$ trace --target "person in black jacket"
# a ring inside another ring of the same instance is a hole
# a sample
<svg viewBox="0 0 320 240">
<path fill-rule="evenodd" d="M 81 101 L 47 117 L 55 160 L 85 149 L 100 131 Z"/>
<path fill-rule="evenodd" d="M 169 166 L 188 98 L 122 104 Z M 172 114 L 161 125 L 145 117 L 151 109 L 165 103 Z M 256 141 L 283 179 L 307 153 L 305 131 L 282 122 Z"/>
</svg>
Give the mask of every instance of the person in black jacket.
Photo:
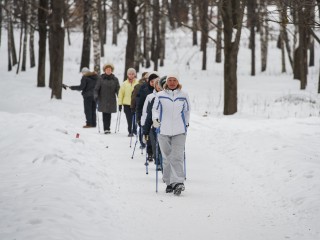
<svg viewBox="0 0 320 240">
<path fill-rule="evenodd" d="M 146 114 L 145 119 L 145 121 L 143 127 L 143 140 L 145 143 L 149 142 L 151 143 L 152 151 L 152 157 L 155 161 L 155 163 L 157 166 L 157 171 L 161 171 L 162 170 L 161 161 L 162 156 L 161 155 L 160 147 L 158 145 L 158 149 L 156 149 L 156 145 L 157 137 L 156 129 L 151 125 L 153 124 L 152 117 L 152 110 L 154 103 L 156 92 L 162 91 L 162 86 L 158 78 L 154 82 L 154 92 L 150 94 L 147 98 L 152 99 L 151 101 L 147 102 L 147 100 L 146 99 L 145 104 L 147 104 L 146 113 L 142 114 Z"/>
<path fill-rule="evenodd" d="M 94 89 L 97 81 L 99 77 L 97 73 L 96 72 L 92 72 L 86 67 L 85 67 L 81 69 L 82 76 L 80 85 L 74 86 L 69 86 L 70 90 L 75 90 L 82 91 L 82 93 L 84 101 L 84 110 L 86 118 L 86 125 L 83 126 L 83 128 L 87 128 L 96 127 L 96 103 L 94 99 Z"/>
</svg>

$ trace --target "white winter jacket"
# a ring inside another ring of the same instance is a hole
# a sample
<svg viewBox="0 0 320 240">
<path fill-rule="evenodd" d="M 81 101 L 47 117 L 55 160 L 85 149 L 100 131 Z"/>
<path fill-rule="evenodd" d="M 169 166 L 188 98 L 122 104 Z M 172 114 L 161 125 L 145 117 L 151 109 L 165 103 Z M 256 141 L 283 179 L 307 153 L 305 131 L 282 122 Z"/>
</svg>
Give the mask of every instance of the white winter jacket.
<svg viewBox="0 0 320 240">
<path fill-rule="evenodd" d="M 155 90 L 153 90 L 153 92 L 147 95 L 147 96 L 144 103 L 142 112 L 141 121 L 140 120 L 141 126 L 144 126 L 146 118 L 147 118 L 147 108 L 149 104 L 153 99 L 156 95 L 157 91 Z"/>
<path fill-rule="evenodd" d="M 190 112 L 190 105 L 189 98 L 188 94 L 178 89 L 174 90 L 164 90 L 157 93 L 156 96 L 152 111 L 152 120 L 158 119 L 161 123 L 160 128 L 160 134 L 172 136 L 188 132 L 187 131 L 187 125 L 189 124 Z"/>
</svg>

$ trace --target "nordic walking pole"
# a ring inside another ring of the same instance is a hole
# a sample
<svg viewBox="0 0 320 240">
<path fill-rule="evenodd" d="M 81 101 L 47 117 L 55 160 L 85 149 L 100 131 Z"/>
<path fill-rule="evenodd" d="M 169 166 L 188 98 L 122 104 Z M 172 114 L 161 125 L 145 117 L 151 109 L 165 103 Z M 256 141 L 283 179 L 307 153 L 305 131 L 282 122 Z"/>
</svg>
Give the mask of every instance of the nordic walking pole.
<svg viewBox="0 0 320 240">
<path fill-rule="evenodd" d="M 157 128 L 156 131 L 156 158 L 155 156 L 156 160 L 155 158 L 156 164 L 156 194 L 158 191 L 158 163 L 159 165 L 158 160 L 159 160 L 158 157 L 159 159 L 158 154 L 158 145 L 159 147 L 158 138 L 159 128 Z"/>
<path fill-rule="evenodd" d="M 130 140 L 130 149 L 132 145 L 132 143 L 133 132 L 135 121 L 135 114 L 134 112 L 132 119 L 131 133 Z"/>
<path fill-rule="evenodd" d="M 120 111 L 118 111 L 117 116 L 116 122 L 115 133 L 116 133 L 118 125 L 118 122 Z"/>
<path fill-rule="evenodd" d="M 135 151 L 138 140 L 136 135 L 136 139 L 133 151 L 131 158 L 132 160 L 135 152 Z"/>
<path fill-rule="evenodd" d="M 185 181 L 187 179 L 186 176 L 186 159 L 185 148 L 184 151 L 184 171 Z"/>
<path fill-rule="evenodd" d="M 149 166 L 148 159 L 148 154 L 146 154 L 146 160 L 145 164 L 146 168 L 146 174 L 148 174 L 148 164 Z"/>
<path fill-rule="evenodd" d="M 100 132 L 100 124 L 99 117 L 98 104 L 97 105 L 97 110 L 96 108 L 97 112 L 96 115 L 97 115 L 98 129 L 99 134 Z"/>
</svg>

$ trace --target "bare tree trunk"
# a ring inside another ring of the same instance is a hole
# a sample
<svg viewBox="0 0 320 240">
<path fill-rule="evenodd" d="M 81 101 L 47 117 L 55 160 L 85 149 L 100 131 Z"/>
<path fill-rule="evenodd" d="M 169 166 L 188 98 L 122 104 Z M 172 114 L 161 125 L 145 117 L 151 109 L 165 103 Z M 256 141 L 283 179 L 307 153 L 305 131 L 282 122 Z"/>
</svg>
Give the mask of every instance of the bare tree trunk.
<svg viewBox="0 0 320 240">
<path fill-rule="evenodd" d="M 84 11 L 83 18 L 83 37 L 82 52 L 80 68 L 80 72 L 83 67 L 88 67 L 89 69 L 90 63 L 91 41 L 91 15 L 91 0 L 84 0 L 83 11 Z"/>
<path fill-rule="evenodd" d="M 197 33 L 198 27 L 197 28 L 198 23 L 197 16 L 197 9 L 198 3 L 197 5 L 197 0 L 192 0 L 192 5 L 191 9 L 192 13 L 192 32 L 193 46 L 198 45 L 197 37 Z"/>
<path fill-rule="evenodd" d="M 107 43 L 107 8 L 106 10 L 107 4 L 107 0 L 103 0 L 103 6 L 102 10 L 103 8 L 102 15 L 102 41 L 103 45 Z"/>
<path fill-rule="evenodd" d="M 8 11 L 7 12 L 7 34 L 8 42 L 8 71 L 11 71 L 12 69 L 12 55 L 11 48 L 12 50 L 11 33 L 11 26 L 12 28 L 11 21 L 11 14 L 13 1 L 11 0 L 6 0 L 5 3 L 7 7 Z"/>
<path fill-rule="evenodd" d="M 18 74 L 20 69 L 21 60 L 22 46 L 23 42 L 22 41 L 24 26 L 26 23 L 21 22 L 20 31 L 20 35 L 19 48 L 18 61 L 18 65 L 16 70 L 16 74 Z M 24 3 L 25 6 L 25 0 L 23 1 Z"/>
<path fill-rule="evenodd" d="M 267 5 L 266 1 L 262 0 L 260 0 L 259 6 L 260 14 L 260 39 L 261 59 L 261 70 L 262 72 L 266 71 L 267 65 L 268 44 L 268 36 L 269 34 L 267 16 Z"/>
<path fill-rule="evenodd" d="M 63 18 L 64 24 L 63 28 L 64 27 L 67 34 L 68 44 L 70 47 L 71 45 L 70 30 L 69 24 L 69 20 L 70 14 L 69 13 L 70 5 L 68 4 L 68 0 L 65 0 L 64 5 L 64 9 Z"/>
<path fill-rule="evenodd" d="M 51 98 L 62 99 L 62 89 L 63 73 L 64 43 L 65 31 L 62 27 L 63 14 L 64 8 L 64 0 L 55 0 L 51 2 L 52 12 L 50 31 L 50 35 L 51 41 L 50 41 L 52 52 L 52 62 L 50 62 L 50 73 L 52 77 L 52 89 Z"/>
<path fill-rule="evenodd" d="M 14 66 L 18 63 L 17 58 L 17 56 L 16 51 L 14 38 L 13 27 L 12 19 L 10 17 L 10 31 L 11 45 L 12 61 L 12 65 Z"/>
<path fill-rule="evenodd" d="M 92 32 L 93 44 L 94 64 L 94 68 L 97 73 L 100 74 L 100 66 L 101 50 L 99 28 L 99 17 L 98 0 L 92 0 Z"/>
<path fill-rule="evenodd" d="M 217 9 L 218 7 L 217 16 L 217 30 L 216 47 L 216 53 L 215 60 L 217 63 L 221 63 L 222 59 L 222 25 L 221 9 L 221 5 L 219 2 Z"/>
<path fill-rule="evenodd" d="M 36 21 L 36 12 L 37 8 L 35 6 L 35 0 L 31 0 L 31 10 L 30 27 L 30 34 L 29 43 L 30 61 L 30 67 L 32 68 L 36 66 L 35 60 L 34 45 L 34 33 Z"/>
<path fill-rule="evenodd" d="M 159 48 L 160 46 L 159 52 L 160 66 L 164 66 L 165 52 L 165 44 L 166 26 L 166 20 L 167 16 L 165 14 L 161 14 L 161 18 L 160 33 L 159 39 L 160 41 Z M 163 1 L 162 3 L 161 12 L 163 12 L 168 8 L 167 1 Z"/>
<path fill-rule="evenodd" d="M 255 35 L 256 17 L 256 0 L 248 0 L 248 22 L 250 30 L 250 39 L 251 57 L 251 76 L 255 76 Z"/>
<path fill-rule="evenodd" d="M 143 54 L 146 61 L 145 67 L 148 68 L 151 66 L 150 53 L 151 49 L 150 28 L 149 20 L 151 19 L 150 14 L 150 4 L 149 0 L 144 0 L 145 4 L 143 15 L 143 26 L 144 36 L 143 45 L 144 47 Z M 163 0 L 166 1 L 167 3 L 167 0 Z"/>
<path fill-rule="evenodd" d="M 119 27 L 119 0 L 113 0 L 112 3 L 112 20 L 113 24 L 112 39 L 112 44 L 117 45 L 117 38 Z"/>
<path fill-rule="evenodd" d="M 229 115 L 233 114 L 237 112 L 237 61 L 242 25 L 243 14 L 246 3 L 246 0 L 240 1 L 236 1 L 222 0 L 222 17 L 224 28 L 224 65 L 224 115 Z M 233 28 L 237 29 L 236 30 L 236 34 L 237 35 L 233 36 Z"/>
<path fill-rule="evenodd" d="M 38 17 L 39 39 L 39 43 L 38 64 L 37 85 L 39 87 L 44 87 L 45 85 L 45 70 L 46 54 L 46 50 L 47 30 L 47 18 L 48 0 L 39 0 Z"/>
<path fill-rule="evenodd" d="M 1 46 L 2 32 L 2 0 L 0 0 L 0 46 Z"/>
<path fill-rule="evenodd" d="M 101 53 L 100 57 L 104 57 L 104 38 L 103 33 L 104 35 L 104 31 L 103 29 L 107 28 L 106 27 L 105 23 L 103 19 L 103 13 L 101 7 L 101 0 L 98 0 L 98 17 L 99 29 L 100 41 L 99 39 L 100 43 L 100 49 Z"/>
<path fill-rule="evenodd" d="M 201 49 L 203 53 L 202 62 L 202 70 L 206 70 L 207 55 L 207 51 L 208 33 L 208 20 L 207 22 L 208 16 L 208 0 L 204 0 L 199 2 L 200 19 L 201 29 Z"/>
<path fill-rule="evenodd" d="M 313 36 L 312 38 L 311 36 L 312 40 L 310 41 L 309 48 L 310 52 L 309 61 L 309 66 L 312 67 L 310 66 L 315 66 L 315 49 Z"/>
<path fill-rule="evenodd" d="M 135 54 L 135 50 L 137 35 L 137 14 L 135 13 L 135 9 L 137 5 L 137 1 L 135 0 L 127 0 L 128 14 L 128 33 L 126 49 L 125 65 L 124 74 L 124 78 L 125 80 L 127 75 L 126 73 L 127 69 L 135 66 L 134 59 Z"/>
<path fill-rule="evenodd" d="M 25 5 L 23 16 L 24 22 L 25 20 L 24 27 L 24 32 L 23 49 L 22 60 L 21 71 L 26 71 L 26 67 L 27 51 L 27 43 L 29 31 L 29 26 L 31 11 L 31 7 L 29 2 L 25 2 L 24 7 Z"/>
<path fill-rule="evenodd" d="M 153 20 L 152 25 L 153 25 L 152 29 L 153 31 L 152 36 L 152 40 L 151 47 L 152 45 L 151 52 L 151 59 L 153 60 L 154 64 L 154 71 L 157 71 L 158 69 L 158 63 L 160 52 L 160 25 L 159 23 L 160 19 L 160 15 L 159 13 L 160 9 L 159 4 L 159 0 L 153 0 Z"/>
<path fill-rule="evenodd" d="M 287 12 L 286 14 L 287 9 L 286 5 L 282 2 L 279 2 L 278 8 L 280 13 L 280 17 L 279 22 L 281 23 L 280 28 L 279 42 L 281 51 L 281 59 L 282 73 L 285 73 L 286 71 L 285 52 L 285 44 L 284 46 L 285 38 L 285 33 L 284 33 L 286 25 L 287 17 Z"/>
</svg>

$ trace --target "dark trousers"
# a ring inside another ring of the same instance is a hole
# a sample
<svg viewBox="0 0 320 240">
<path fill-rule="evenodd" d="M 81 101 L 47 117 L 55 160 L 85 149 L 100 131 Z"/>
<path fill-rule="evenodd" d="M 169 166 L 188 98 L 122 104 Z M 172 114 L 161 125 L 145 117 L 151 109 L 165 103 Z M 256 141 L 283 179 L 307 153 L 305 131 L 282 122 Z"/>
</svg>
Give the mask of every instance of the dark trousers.
<svg viewBox="0 0 320 240">
<path fill-rule="evenodd" d="M 109 130 L 110 130 L 111 118 L 111 113 L 106 113 L 104 112 L 102 113 L 103 117 L 103 121 L 104 131 Z"/>
<path fill-rule="evenodd" d="M 96 125 L 96 102 L 94 100 L 93 96 L 88 96 L 90 97 L 84 97 L 84 111 L 86 118 L 86 123 L 87 125 L 95 127 Z"/>
<path fill-rule="evenodd" d="M 125 113 L 128 126 L 128 132 L 129 134 L 132 133 L 136 134 L 136 127 L 131 124 L 136 124 L 134 123 L 133 122 L 133 114 L 129 105 L 123 105 L 124 113 Z"/>
</svg>

